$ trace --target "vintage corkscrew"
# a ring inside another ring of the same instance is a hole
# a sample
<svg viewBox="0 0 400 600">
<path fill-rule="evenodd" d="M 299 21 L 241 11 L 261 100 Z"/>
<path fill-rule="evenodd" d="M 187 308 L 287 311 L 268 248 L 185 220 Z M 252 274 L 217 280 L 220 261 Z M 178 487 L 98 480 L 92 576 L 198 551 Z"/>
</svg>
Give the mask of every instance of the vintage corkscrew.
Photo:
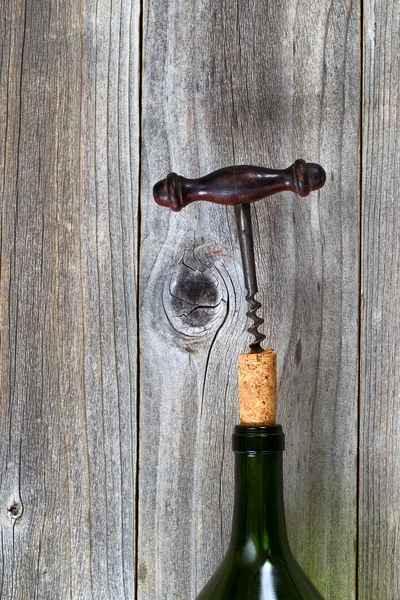
<svg viewBox="0 0 400 600">
<path fill-rule="evenodd" d="M 254 298 L 258 291 L 250 204 L 282 191 L 291 191 L 305 197 L 312 191 L 320 189 L 324 185 L 326 177 L 323 168 L 319 165 L 299 159 L 287 169 L 276 170 L 253 166 L 233 166 L 221 169 L 198 179 L 187 179 L 172 172 L 164 179 L 155 184 L 153 191 L 154 199 L 159 205 L 169 207 L 176 212 L 195 201 L 206 201 L 224 205 L 234 205 L 246 289 L 249 308 L 247 315 L 253 322 L 247 331 L 256 338 L 250 344 L 251 353 L 263 353 L 262 343 L 266 336 L 258 330 L 265 320 L 257 314 L 262 304 Z"/>
</svg>

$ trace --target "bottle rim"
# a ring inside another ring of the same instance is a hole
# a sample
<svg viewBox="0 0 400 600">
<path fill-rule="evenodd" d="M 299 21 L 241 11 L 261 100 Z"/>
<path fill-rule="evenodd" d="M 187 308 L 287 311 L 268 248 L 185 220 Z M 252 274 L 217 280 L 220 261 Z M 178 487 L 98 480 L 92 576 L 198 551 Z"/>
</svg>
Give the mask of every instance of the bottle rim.
<svg viewBox="0 0 400 600">
<path fill-rule="evenodd" d="M 277 424 L 272 426 L 254 426 L 236 425 L 233 432 L 232 439 L 232 448 L 235 453 L 244 453 L 249 454 L 260 453 L 283 452 L 285 447 L 285 437 L 281 425 Z"/>
</svg>

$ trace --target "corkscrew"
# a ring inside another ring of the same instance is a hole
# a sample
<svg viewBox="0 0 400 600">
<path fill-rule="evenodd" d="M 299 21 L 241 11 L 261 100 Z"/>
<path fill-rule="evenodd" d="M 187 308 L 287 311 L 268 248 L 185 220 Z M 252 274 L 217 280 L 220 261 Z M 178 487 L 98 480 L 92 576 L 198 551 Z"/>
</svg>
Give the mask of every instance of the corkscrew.
<svg viewBox="0 0 400 600">
<path fill-rule="evenodd" d="M 169 207 L 176 212 L 195 201 L 204 201 L 234 206 L 246 289 L 247 293 L 246 297 L 249 307 L 247 315 L 253 322 L 248 331 L 255 339 L 250 344 L 251 353 L 263 353 L 261 342 L 267 337 L 258 330 L 265 320 L 257 314 L 262 305 L 255 297 L 258 291 L 256 272 L 250 204 L 279 192 L 291 191 L 305 197 L 312 191 L 320 189 L 324 185 L 326 177 L 324 170 L 319 164 L 307 163 L 303 160 L 297 160 L 289 168 L 282 170 L 267 169 L 262 167 L 248 166 L 232 166 L 221 169 L 198 179 L 187 179 L 172 172 L 164 179 L 155 184 L 153 191 L 154 199 L 159 205 Z"/>
</svg>

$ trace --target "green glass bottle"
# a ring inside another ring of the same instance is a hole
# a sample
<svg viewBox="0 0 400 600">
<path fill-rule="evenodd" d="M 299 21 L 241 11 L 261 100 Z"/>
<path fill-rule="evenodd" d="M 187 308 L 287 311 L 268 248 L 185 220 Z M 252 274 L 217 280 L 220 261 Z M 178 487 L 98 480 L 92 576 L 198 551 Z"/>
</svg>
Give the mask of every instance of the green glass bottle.
<svg viewBox="0 0 400 600">
<path fill-rule="evenodd" d="M 324 600 L 296 561 L 289 546 L 286 530 L 283 494 L 283 465 L 284 435 L 280 424 L 266 427 L 236 426 L 233 435 L 233 449 L 235 453 L 235 495 L 233 521 L 231 538 L 228 550 L 222 562 L 196 600 Z"/>
</svg>

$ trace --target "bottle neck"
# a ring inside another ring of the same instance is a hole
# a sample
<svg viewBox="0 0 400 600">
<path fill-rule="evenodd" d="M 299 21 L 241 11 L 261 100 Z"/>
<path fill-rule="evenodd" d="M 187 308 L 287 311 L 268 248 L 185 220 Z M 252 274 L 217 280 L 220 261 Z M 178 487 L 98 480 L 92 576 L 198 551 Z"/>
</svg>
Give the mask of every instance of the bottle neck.
<svg viewBox="0 0 400 600">
<path fill-rule="evenodd" d="M 244 552 L 247 558 L 251 561 L 258 557 L 271 553 L 284 557 L 289 549 L 286 531 L 283 491 L 283 450 L 274 451 L 249 451 L 235 452 L 235 495 L 231 545 L 231 550 Z"/>
</svg>

